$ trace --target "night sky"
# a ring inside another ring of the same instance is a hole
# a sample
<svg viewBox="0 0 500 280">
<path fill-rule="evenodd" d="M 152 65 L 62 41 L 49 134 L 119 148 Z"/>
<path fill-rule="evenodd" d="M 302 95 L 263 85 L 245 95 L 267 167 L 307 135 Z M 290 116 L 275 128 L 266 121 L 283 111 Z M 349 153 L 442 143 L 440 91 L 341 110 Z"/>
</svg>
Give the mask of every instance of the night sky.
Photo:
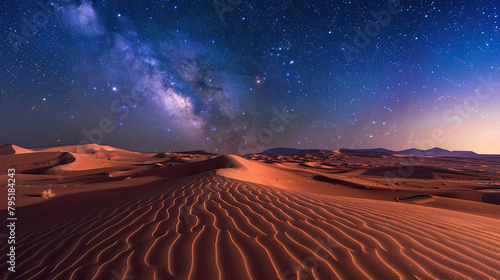
<svg viewBox="0 0 500 280">
<path fill-rule="evenodd" d="M 0 51 L 0 142 L 32 147 L 77 144 L 89 141 L 136 151 L 160 151 L 203 150 L 220 153 L 249 153 L 275 147 L 316 148 L 324 149 L 381 147 L 396 150 L 414 147 L 424 149 L 436 146 L 453 150 L 471 150 L 481 153 L 500 153 L 500 54 L 499 1 L 320 1 L 300 0 L 253 1 L 235 0 L 154 1 L 69 1 L 5 0 L 0 5 L 1 46 Z"/>
</svg>

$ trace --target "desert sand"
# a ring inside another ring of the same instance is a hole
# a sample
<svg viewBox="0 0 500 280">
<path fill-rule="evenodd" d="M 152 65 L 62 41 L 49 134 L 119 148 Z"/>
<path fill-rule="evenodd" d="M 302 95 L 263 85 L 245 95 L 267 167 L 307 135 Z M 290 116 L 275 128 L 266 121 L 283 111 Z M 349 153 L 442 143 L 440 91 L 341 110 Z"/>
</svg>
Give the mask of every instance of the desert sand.
<svg viewBox="0 0 500 280">
<path fill-rule="evenodd" d="M 91 145 L 38 149 L 26 149 L 12 145 L 0 145 L 0 182 L 8 182 L 7 168 L 16 168 L 16 273 L 8 272 L 6 261 L 0 263 L 0 279 L 131 279 L 142 280 L 167 279 L 500 279 L 500 158 L 434 157 L 414 157 L 344 150 L 328 151 L 318 150 L 286 155 L 217 155 L 199 151 L 176 153 L 137 153 L 111 147 Z M 6 225 L 7 199 L 2 199 L 0 206 L 2 225 Z M 42 198 L 39 193 L 49 188 L 56 192 L 54 198 Z M 4 256 L 8 245 L 3 238 L 0 248 Z M 3 187 L 2 198 L 7 197 L 7 188 Z"/>
</svg>

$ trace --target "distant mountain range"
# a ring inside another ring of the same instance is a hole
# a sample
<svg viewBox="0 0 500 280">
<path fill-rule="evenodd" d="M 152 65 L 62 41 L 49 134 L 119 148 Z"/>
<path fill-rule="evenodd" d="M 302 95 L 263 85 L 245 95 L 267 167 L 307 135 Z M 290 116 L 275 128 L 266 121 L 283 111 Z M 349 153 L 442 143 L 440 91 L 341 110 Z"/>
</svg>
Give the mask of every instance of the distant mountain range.
<svg viewBox="0 0 500 280">
<path fill-rule="evenodd" d="M 461 157 L 500 157 L 500 155 L 492 155 L 478 154 L 474 152 L 470 151 L 452 151 L 436 147 L 431 149 L 425 150 L 420 150 L 415 148 L 399 151 L 394 151 L 382 148 L 368 149 L 340 149 L 339 151 L 342 153 L 380 153 L 397 155 L 430 156 L 438 156 Z M 265 150 L 259 154 L 272 155 L 290 155 L 300 153 L 316 152 L 321 150 L 315 149 L 303 149 L 287 148 L 282 147 Z"/>
</svg>

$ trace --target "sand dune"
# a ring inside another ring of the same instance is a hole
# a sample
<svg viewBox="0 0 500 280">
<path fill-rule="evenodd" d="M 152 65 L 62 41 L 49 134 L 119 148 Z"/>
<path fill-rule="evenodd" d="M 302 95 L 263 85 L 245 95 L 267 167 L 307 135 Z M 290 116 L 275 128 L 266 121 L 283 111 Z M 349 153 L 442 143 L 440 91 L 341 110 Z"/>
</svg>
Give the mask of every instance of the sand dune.
<svg viewBox="0 0 500 280">
<path fill-rule="evenodd" d="M 384 196 L 392 193 L 389 187 L 377 182 L 378 178 L 362 175 L 366 170 L 337 173 L 330 170 L 315 171 L 316 164 L 286 163 L 288 157 L 282 157 L 279 162 L 268 155 L 265 163 L 232 155 L 217 156 L 172 154 L 160 158 L 152 154 L 136 155 L 128 162 L 122 156 L 118 162 L 130 166 L 112 165 L 96 169 L 88 162 L 89 172 L 118 172 L 115 177 L 106 176 L 82 186 L 61 188 L 55 198 L 30 202 L 18 209 L 16 274 L 6 274 L 6 263 L 0 263 L 1 279 L 282 279 L 500 279 L 500 224 L 494 210 L 500 206 L 471 200 L 429 195 L 430 187 L 419 188 L 420 194 L 401 198 L 398 202 Z M 461 200 L 466 205 L 481 205 L 488 209 L 477 212 L 463 208 L 454 208 Z M 57 166 L 70 166 L 80 160 L 93 162 L 91 158 L 71 153 L 77 159 Z M 83 181 L 88 174 L 69 172 L 67 176 Z M 62 152 L 40 152 L 40 157 L 54 157 Z M 52 176 L 49 169 L 41 174 L 25 174 L 31 176 Z M 313 155 L 309 158 L 321 162 L 322 155 Z M 425 179 L 408 178 L 408 182 L 420 181 Z M 370 183 L 375 189 L 360 188 Z M 495 194 L 490 187 L 487 194 Z M 7 249 L 2 243 L 2 252 Z"/>
<path fill-rule="evenodd" d="M 65 199 L 53 200 L 51 207 L 39 209 L 33 214 L 28 208 L 19 218 L 27 221 L 20 239 L 19 271 L 25 271 L 14 279 L 113 279 L 113 271 L 125 268 L 123 277 L 140 275 L 142 279 L 281 279 L 292 279 L 297 273 L 310 279 L 390 279 L 395 278 L 444 279 L 499 279 L 500 226 L 495 220 L 444 210 L 429 209 L 411 205 L 399 205 L 396 214 L 392 203 L 360 199 L 323 197 L 303 194 L 206 174 L 146 189 L 126 191 L 120 196 L 123 203 L 116 207 L 96 205 L 84 215 L 76 217 L 58 214 L 56 209 L 67 208 Z M 79 206 L 86 205 L 85 201 L 75 199 Z M 316 267 L 309 271 L 308 266 Z M 35 205 L 31 211 L 40 207 Z"/>
<path fill-rule="evenodd" d="M 0 155 L 5 155 L 18 154 L 29 153 L 33 152 L 33 150 L 27 149 L 14 145 L 11 145 L 5 144 L 4 145 L 0 145 Z"/>
</svg>

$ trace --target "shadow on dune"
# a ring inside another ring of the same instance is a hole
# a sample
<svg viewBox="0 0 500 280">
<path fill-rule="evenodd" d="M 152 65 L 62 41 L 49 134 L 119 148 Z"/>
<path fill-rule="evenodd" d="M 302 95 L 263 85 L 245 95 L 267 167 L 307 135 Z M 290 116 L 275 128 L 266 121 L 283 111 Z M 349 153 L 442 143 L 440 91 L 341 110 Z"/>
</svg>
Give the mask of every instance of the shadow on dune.
<svg viewBox="0 0 500 280">
<path fill-rule="evenodd" d="M 16 153 L 15 149 L 11 146 L 13 145 L 2 144 L 1 146 L 0 144 L 0 155 L 11 155 Z"/>
<path fill-rule="evenodd" d="M 425 203 L 434 201 L 434 197 L 430 195 L 416 195 L 410 197 L 399 199 L 399 201 L 406 202 L 408 202 L 418 204 L 423 204 Z"/>
<path fill-rule="evenodd" d="M 488 203 L 493 204 L 500 205 L 500 193 L 487 193 L 489 194 L 484 194 L 482 197 L 482 201 Z"/>
<path fill-rule="evenodd" d="M 21 173 L 26 174 L 43 174 L 49 169 L 59 165 L 68 164 L 74 162 L 76 159 L 71 153 L 65 152 L 58 156 L 57 158 L 50 162 L 48 166 L 37 168 L 25 170 Z"/>
<path fill-rule="evenodd" d="M 391 177 L 418 178 L 416 179 L 434 179 L 437 173 L 442 174 L 458 175 L 467 176 L 471 176 L 468 174 L 453 171 L 448 169 L 423 166 L 412 166 L 408 167 L 404 166 L 387 166 L 385 167 L 379 167 L 367 170 L 362 174 L 365 175 Z M 400 174 L 406 174 L 410 174 L 405 176 Z"/>
<path fill-rule="evenodd" d="M 320 175 L 317 175 L 313 177 L 314 180 L 328 183 L 341 185 L 353 188 L 360 189 L 366 189 L 371 190 L 371 188 L 360 184 L 355 183 L 332 178 Z"/>
</svg>

